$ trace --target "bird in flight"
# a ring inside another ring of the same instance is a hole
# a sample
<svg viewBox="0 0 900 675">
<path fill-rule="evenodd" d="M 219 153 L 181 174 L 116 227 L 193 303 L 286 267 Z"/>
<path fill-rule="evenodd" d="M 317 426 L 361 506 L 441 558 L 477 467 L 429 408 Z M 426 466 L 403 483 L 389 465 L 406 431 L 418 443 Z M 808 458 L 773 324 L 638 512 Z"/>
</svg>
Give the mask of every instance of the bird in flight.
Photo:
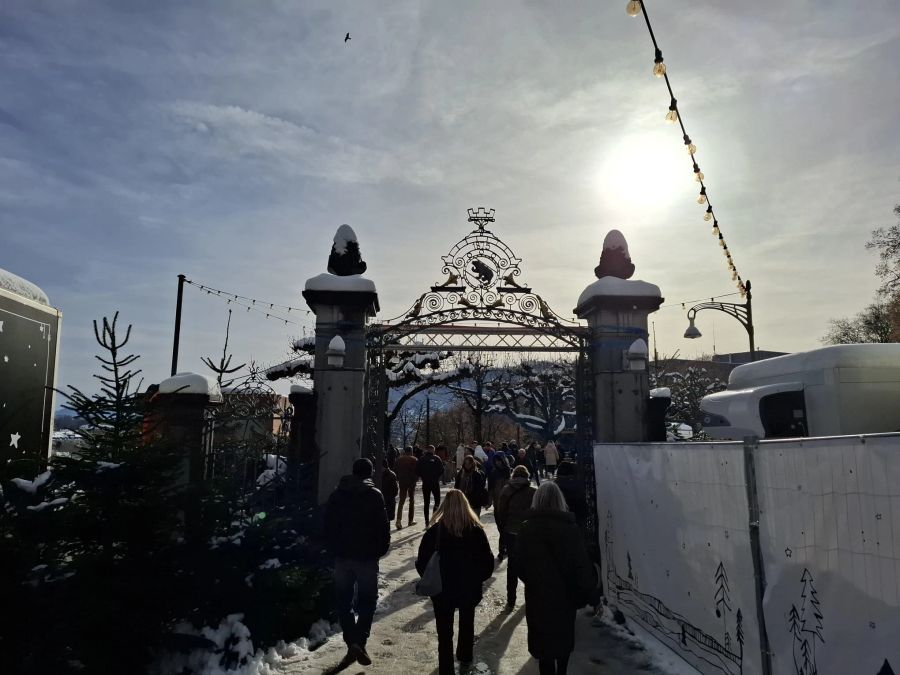
<svg viewBox="0 0 900 675">
<path fill-rule="evenodd" d="M 345 35 L 344 41 L 345 43 L 351 39 L 349 32 Z"/>
</svg>

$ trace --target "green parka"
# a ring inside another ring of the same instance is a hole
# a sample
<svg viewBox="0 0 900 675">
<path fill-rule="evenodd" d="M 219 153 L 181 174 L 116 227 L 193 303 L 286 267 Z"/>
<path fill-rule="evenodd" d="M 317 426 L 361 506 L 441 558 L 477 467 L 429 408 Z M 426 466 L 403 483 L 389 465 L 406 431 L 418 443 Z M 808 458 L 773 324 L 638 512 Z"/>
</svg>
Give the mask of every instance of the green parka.
<svg viewBox="0 0 900 675">
<path fill-rule="evenodd" d="M 515 554 L 517 575 L 525 584 L 526 613 L 529 653 L 540 660 L 568 656 L 574 650 L 574 626 L 576 610 L 592 601 L 597 585 L 595 569 L 588 557 L 581 532 L 572 513 L 552 510 L 529 510 L 517 536 Z"/>
</svg>

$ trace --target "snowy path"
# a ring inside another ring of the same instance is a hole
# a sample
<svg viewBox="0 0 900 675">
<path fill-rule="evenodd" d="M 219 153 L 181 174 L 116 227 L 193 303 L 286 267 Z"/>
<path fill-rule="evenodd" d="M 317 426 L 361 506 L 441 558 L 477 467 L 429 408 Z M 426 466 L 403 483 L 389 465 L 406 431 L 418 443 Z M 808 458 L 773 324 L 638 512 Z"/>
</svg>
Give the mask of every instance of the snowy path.
<svg viewBox="0 0 900 675">
<path fill-rule="evenodd" d="M 398 675 L 407 673 L 437 675 L 437 640 L 430 600 L 417 597 L 413 592 L 417 574 L 413 565 L 423 529 L 421 519 L 418 525 L 392 532 L 391 552 L 381 560 L 380 601 L 368 646 L 374 664 L 366 669 L 356 664 L 343 671 L 348 675 Z M 519 603 L 511 614 L 504 613 L 507 565 L 504 561 L 496 568 L 494 576 L 485 584 L 485 596 L 476 613 L 475 671 L 481 675 L 529 675 L 538 673 L 537 663 L 528 653 L 523 588 L 519 587 Z M 615 628 L 593 626 L 591 617 L 579 612 L 576 631 L 576 650 L 571 659 L 569 670 L 570 674 L 615 675 L 634 673 L 685 673 L 684 665 L 666 652 L 651 655 L 636 641 Z M 334 635 L 316 651 L 303 653 L 278 665 L 282 672 L 294 674 L 326 673 L 345 655 L 345 647 L 339 635 Z M 497 532 L 492 512 L 488 511 L 481 516 L 493 550 L 497 551 Z"/>
</svg>

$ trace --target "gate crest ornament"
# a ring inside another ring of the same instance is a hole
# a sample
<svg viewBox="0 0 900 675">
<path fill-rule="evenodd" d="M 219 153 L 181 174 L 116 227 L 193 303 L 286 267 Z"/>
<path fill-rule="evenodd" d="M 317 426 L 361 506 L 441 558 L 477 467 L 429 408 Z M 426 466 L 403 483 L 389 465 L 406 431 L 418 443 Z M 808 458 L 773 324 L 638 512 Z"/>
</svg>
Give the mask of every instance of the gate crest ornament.
<svg viewBox="0 0 900 675">
<path fill-rule="evenodd" d="M 452 247 L 448 254 L 442 257 L 444 281 L 434 285 L 416 301 L 411 309 L 401 318 L 401 322 L 443 323 L 449 320 L 456 321 L 470 319 L 493 320 L 518 323 L 525 319 L 538 325 L 545 322 L 557 326 L 567 323 L 552 310 L 543 299 L 516 279 L 522 274 L 519 266 L 521 262 L 506 243 L 499 239 L 486 225 L 494 222 L 494 209 L 468 209 L 468 222 L 474 223 L 476 227 Z"/>
</svg>

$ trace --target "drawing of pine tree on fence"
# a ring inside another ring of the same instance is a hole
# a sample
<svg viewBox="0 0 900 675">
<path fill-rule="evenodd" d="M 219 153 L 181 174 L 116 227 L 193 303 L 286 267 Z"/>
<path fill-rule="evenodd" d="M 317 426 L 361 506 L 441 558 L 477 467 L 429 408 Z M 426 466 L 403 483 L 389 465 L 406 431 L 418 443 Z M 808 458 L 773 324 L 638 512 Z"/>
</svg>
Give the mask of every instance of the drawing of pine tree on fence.
<svg viewBox="0 0 900 675">
<path fill-rule="evenodd" d="M 797 675 L 817 675 L 816 650 L 816 641 L 825 642 L 822 634 L 823 626 L 823 618 L 816 590 L 813 584 L 814 580 L 809 570 L 805 568 L 801 576 L 801 606 L 799 610 L 793 603 L 788 616 L 789 629 L 793 638 L 793 658 Z"/>
</svg>

